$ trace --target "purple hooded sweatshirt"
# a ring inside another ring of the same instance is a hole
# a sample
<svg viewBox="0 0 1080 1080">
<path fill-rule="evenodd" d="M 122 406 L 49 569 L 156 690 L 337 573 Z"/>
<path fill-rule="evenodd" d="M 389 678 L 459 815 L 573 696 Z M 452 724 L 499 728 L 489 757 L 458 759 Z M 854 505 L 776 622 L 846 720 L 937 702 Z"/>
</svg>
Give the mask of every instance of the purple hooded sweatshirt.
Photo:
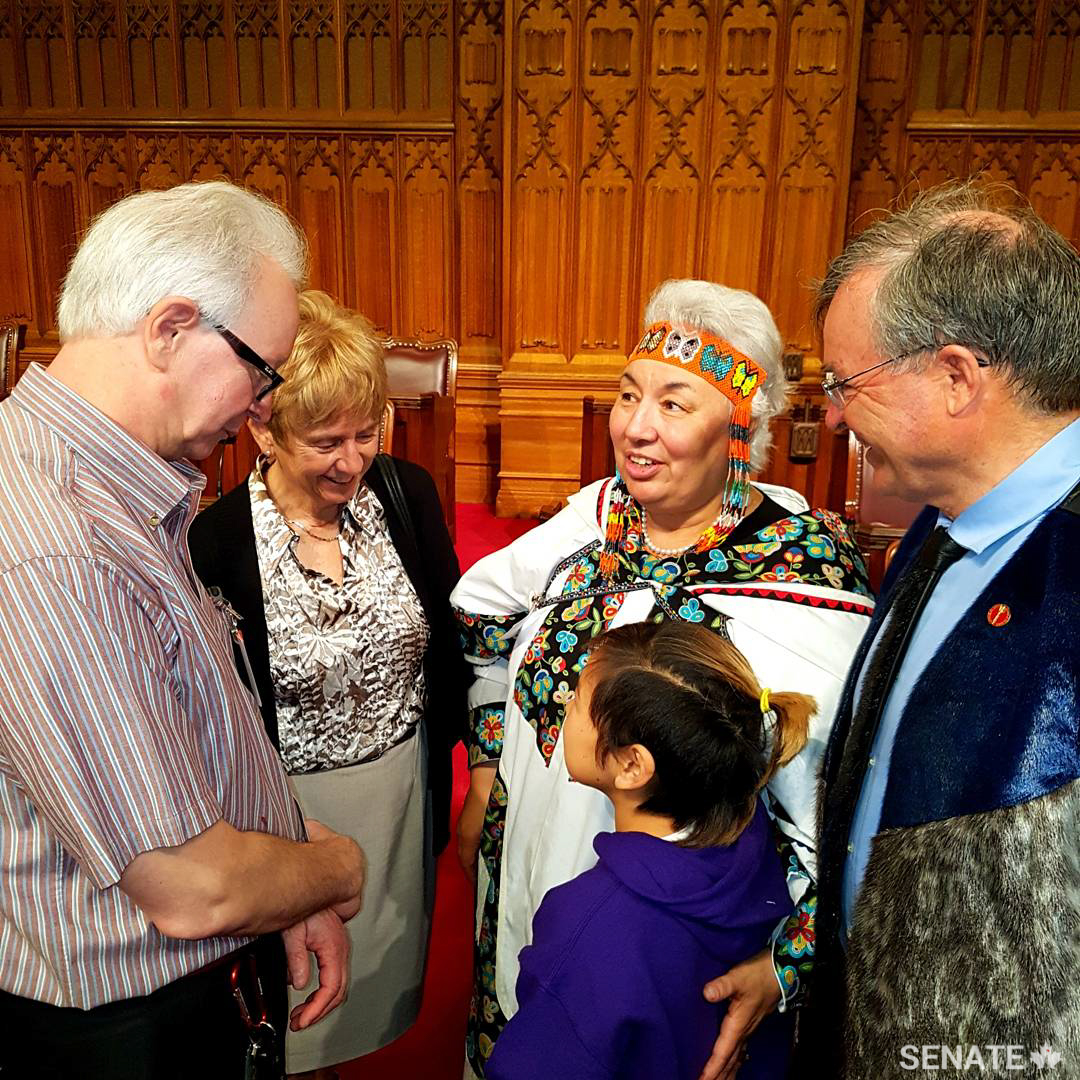
<svg viewBox="0 0 1080 1080">
<path fill-rule="evenodd" d="M 766 812 L 759 802 L 753 821 L 732 846 L 692 849 L 638 832 L 602 834 L 594 839 L 599 865 L 547 894 L 534 919 L 532 944 L 521 951 L 517 994 L 520 1008 L 500 1037 L 485 1072 L 490 1080 L 696 1080 L 710 1054 L 727 1004 L 710 1005 L 701 994 L 705 983 L 764 948 L 775 925 L 792 909 L 781 862 L 774 848 Z M 748 1059 L 739 1072 L 739 1080 L 778 1080 L 786 1075 L 792 1029 L 792 1016 L 773 1013 L 748 1040 Z"/>
</svg>

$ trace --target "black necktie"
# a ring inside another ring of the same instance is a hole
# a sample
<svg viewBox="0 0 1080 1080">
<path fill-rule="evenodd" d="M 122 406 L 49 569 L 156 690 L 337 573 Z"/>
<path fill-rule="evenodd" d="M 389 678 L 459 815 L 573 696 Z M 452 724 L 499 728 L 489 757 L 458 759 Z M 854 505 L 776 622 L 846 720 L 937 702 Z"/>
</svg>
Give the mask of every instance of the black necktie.
<svg viewBox="0 0 1080 1080">
<path fill-rule="evenodd" d="M 889 612 L 869 655 L 851 731 L 852 736 L 864 730 L 868 737 L 866 748 L 867 755 L 893 683 L 907 650 L 914 629 L 930 595 L 946 569 L 969 550 L 952 540 L 944 526 L 938 526 L 930 534 L 908 570 L 897 582 Z"/>
<path fill-rule="evenodd" d="M 819 906 L 819 931 L 823 916 L 829 930 L 838 930 L 843 871 L 843 859 L 870 754 L 884 707 L 920 616 L 934 588 L 947 567 L 964 555 L 968 550 L 951 539 L 945 527 L 939 526 L 933 530 L 909 567 L 896 583 L 888 613 L 868 656 L 860 693 L 843 747 L 840 764 L 826 790 L 822 841 L 823 871 L 834 879 L 827 884 L 823 880 Z"/>
</svg>

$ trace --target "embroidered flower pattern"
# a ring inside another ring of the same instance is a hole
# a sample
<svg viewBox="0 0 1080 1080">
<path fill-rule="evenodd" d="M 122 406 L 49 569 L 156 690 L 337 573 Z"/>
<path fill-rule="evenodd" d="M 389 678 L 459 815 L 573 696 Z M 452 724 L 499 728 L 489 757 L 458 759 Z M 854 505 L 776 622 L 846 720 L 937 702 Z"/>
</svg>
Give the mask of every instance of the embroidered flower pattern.
<svg viewBox="0 0 1080 1080">
<path fill-rule="evenodd" d="M 821 534 L 806 538 L 805 547 L 807 554 L 814 558 L 832 561 L 836 556 L 836 549 L 831 538 L 827 535 Z"/>
<path fill-rule="evenodd" d="M 462 648 L 465 655 L 483 660 L 492 659 L 508 654 L 512 646 L 512 639 L 509 635 L 509 631 L 522 615 L 478 615 L 454 609 Z"/>
<path fill-rule="evenodd" d="M 470 769 L 478 763 L 497 760 L 501 754 L 504 732 L 504 706 L 500 703 L 481 706 L 471 710 L 469 726 L 466 737 Z"/>
<path fill-rule="evenodd" d="M 761 540 L 766 541 L 774 540 L 781 541 L 800 537 L 804 529 L 804 524 L 799 518 L 793 517 L 772 524 L 759 531 L 758 535 Z"/>
<path fill-rule="evenodd" d="M 721 549 L 714 549 L 708 552 L 708 561 L 705 568 L 706 573 L 717 573 L 722 572 L 727 569 L 728 564 L 727 559 Z"/>
<path fill-rule="evenodd" d="M 802 979 L 812 973 L 815 939 L 816 893 L 806 892 L 794 912 L 783 924 L 773 938 L 773 962 L 780 979 L 786 1007 L 792 1007 L 804 993 Z"/>
<path fill-rule="evenodd" d="M 573 592 L 588 587 L 592 582 L 595 572 L 594 564 L 587 561 L 581 561 L 571 568 L 563 587 L 563 593 Z"/>
<path fill-rule="evenodd" d="M 501 778 L 496 774 L 481 833 L 480 856 L 484 863 L 489 882 L 480 916 L 475 951 L 476 955 L 474 988 L 470 1006 L 466 1038 L 466 1054 L 476 1074 L 482 1076 L 485 1064 L 492 1052 L 495 1040 L 507 1022 L 498 1002 L 495 987 L 495 962 L 497 947 L 497 920 L 499 889 L 499 877 L 507 802 L 507 794 Z"/>
<path fill-rule="evenodd" d="M 679 618 L 691 623 L 699 623 L 703 621 L 705 616 L 698 599 L 694 598 L 686 599 L 678 610 L 678 614 Z"/>
</svg>

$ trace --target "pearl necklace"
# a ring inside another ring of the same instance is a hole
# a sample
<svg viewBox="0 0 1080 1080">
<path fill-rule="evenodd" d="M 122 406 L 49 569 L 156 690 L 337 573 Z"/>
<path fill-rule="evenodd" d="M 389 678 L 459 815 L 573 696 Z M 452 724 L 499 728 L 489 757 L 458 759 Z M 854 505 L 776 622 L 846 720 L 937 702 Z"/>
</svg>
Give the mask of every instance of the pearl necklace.
<svg viewBox="0 0 1080 1080">
<path fill-rule="evenodd" d="M 295 526 L 313 540 L 325 543 L 330 543 L 336 541 L 340 536 L 340 524 L 337 532 L 332 536 L 328 537 L 323 537 L 316 534 L 307 526 L 298 520 L 292 519 L 285 519 L 287 525 L 291 528 Z M 295 528 L 293 530 L 295 534 Z"/>
<path fill-rule="evenodd" d="M 643 538 L 645 547 L 655 555 L 670 556 L 679 556 L 684 554 L 695 546 L 702 535 L 709 529 L 719 525 L 724 515 L 724 510 L 710 523 L 694 541 L 680 548 L 664 548 L 654 544 L 650 539 L 647 526 L 648 511 L 643 508 L 641 517 Z"/>
</svg>

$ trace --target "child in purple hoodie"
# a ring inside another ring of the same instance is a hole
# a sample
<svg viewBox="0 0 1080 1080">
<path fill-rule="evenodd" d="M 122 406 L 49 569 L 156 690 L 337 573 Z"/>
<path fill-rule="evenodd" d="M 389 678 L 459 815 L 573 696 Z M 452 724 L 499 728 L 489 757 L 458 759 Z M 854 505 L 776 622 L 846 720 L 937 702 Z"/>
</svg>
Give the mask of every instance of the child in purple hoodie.
<svg viewBox="0 0 1080 1080">
<path fill-rule="evenodd" d="M 776 923 L 792 906 L 760 793 L 773 773 L 802 748 L 815 702 L 804 695 L 761 690 L 744 656 L 719 635 L 694 625 L 670 622 L 635 624 L 610 631 L 596 642 L 563 725 L 566 764 L 572 779 L 603 791 L 614 804 L 616 833 L 596 837 L 597 866 L 547 894 L 533 921 L 533 943 L 521 951 L 517 1012 L 500 1037 L 485 1074 L 493 1080 L 697 1080 L 716 1039 L 725 1006 L 706 1002 L 700 989 L 711 978 L 763 949 Z M 792 1017 L 774 1012 L 751 1035 L 738 1080 L 779 1080 L 787 1074 Z"/>
</svg>

